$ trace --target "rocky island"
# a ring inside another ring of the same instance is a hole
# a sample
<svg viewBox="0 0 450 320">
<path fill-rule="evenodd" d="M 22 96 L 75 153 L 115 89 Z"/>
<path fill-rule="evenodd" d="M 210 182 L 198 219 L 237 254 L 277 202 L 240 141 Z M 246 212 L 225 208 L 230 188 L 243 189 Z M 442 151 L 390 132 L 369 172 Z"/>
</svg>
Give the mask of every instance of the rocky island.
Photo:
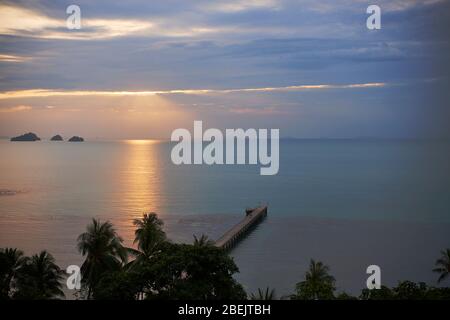
<svg viewBox="0 0 450 320">
<path fill-rule="evenodd" d="M 63 139 L 61 135 L 58 134 L 54 136 L 49 140 L 54 141 L 63 141 Z"/>
<path fill-rule="evenodd" d="M 40 141 L 41 139 L 35 134 L 31 132 L 15 137 L 11 138 L 10 141 Z"/>
<path fill-rule="evenodd" d="M 74 136 L 72 137 L 67 141 L 72 142 L 82 142 L 85 140 L 81 137 L 77 136 Z"/>
</svg>

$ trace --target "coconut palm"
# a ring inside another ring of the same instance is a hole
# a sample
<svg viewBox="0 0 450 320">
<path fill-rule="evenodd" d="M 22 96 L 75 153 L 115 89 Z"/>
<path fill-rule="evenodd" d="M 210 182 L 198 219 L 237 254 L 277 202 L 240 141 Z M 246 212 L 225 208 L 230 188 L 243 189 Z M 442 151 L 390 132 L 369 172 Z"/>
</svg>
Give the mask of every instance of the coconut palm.
<svg viewBox="0 0 450 320">
<path fill-rule="evenodd" d="M 329 267 L 325 265 L 321 262 L 317 262 L 311 259 L 309 269 L 305 275 L 305 280 L 301 282 L 297 283 L 296 288 L 297 294 L 295 298 L 302 299 L 310 300 L 325 299 L 331 299 L 334 297 L 333 293 L 335 289 L 335 281 L 334 277 L 329 274 Z"/>
<path fill-rule="evenodd" d="M 87 225 L 87 230 L 78 237 L 78 249 L 81 254 L 86 257 L 81 267 L 82 283 L 88 290 L 88 299 L 90 298 L 93 290 L 103 274 L 106 272 L 119 270 L 123 264 L 127 262 L 127 252 L 122 244 L 123 240 L 117 234 L 113 226 L 109 221 L 102 223 L 99 220 L 93 219 L 91 224 Z"/>
<path fill-rule="evenodd" d="M 156 213 L 152 212 L 147 214 L 144 214 L 142 219 L 135 219 L 132 223 L 136 226 L 134 244 L 138 243 L 137 244 L 138 249 L 141 251 L 149 254 L 155 251 L 160 243 L 166 240 L 166 235 L 162 228 L 164 222 L 158 218 Z"/>
<path fill-rule="evenodd" d="M 0 251 L 0 298 L 6 299 L 10 297 L 11 290 L 13 289 L 14 283 L 13 283 L 18 273 L 21 269 L 25 261 L 22 251 L 15 248 L 2 248 Z"/>
<path fill-rule="evenodd" d="M 194 234 L 194 241 L 193 245 L 196 246 L 201 247 L 206 246 L 210 246 L 214 245 L 214 241 L 210 240 L 207 235 L 202 234 L 198 239 Z"/>
<path fill-rule="evenodd" d="M 257 294 L 252 293 L 250 296 L 250 299 L 253 300 L 274 300 L 276 299 L 275 290 L 273 289 L 270 290 L 267 286 L 265 290 L 258 288 L 258 290 Z"/>
<path fill-rule="evenodd" d="M 132 244 L 137 244 L 137 250 L 133 248 L 127 248 L 128 252 L 136 258 L 125 266 L 126 270 L 139 273 L 152 261 L 153 261 L 157 254 L 161 253 L 162 250 L 167 242 L 166 235 L 162 228 L 163 226 L 163 221 L 158 218 L 156 213 L 151 212 L 143 215 L 142 219 L 135 219 L 133 222 L 136 228 L 135 233 L 135 238 Z M 142 283 L 138 293 L 138 299 L 143 299 L 144 295 L 144 283 Z"/>
<path fill-rule="evenodd" d="M 17 276 L 17 289 L 14 295 L 15 298 L 20 299 L 53 299 L 65 296 L 62 290 L 63 271 L 55 264 L 55 260 L 51 254 L 46 251 L 42 251 L 38 254 L 34 255 L 30 258 L 25 258 L 25 259 L 20 271 Z"/>
<path fill-rule="evenodd" d="M 442 282 L 443 281 L 450 276 L 450 249 L 446 249 L 441 251 L 441 257 L 436 261 L 435 265 L 438 266 L 432 271 L 440 274 L 438 279 L 438 283 Z"/>
<path fill-rule="evenodd" d="M 128 249 L 130 253 L 136 257 L 136 259 L 130 263 L 131 268 L 139 266 L 143 263 L 150 261 L 161 249 L 162 245 L 167 241 L 165 232 L 162 230 L 163 222 L 157 216 L 157 214 L 152 212 L 148 214 L 144 214 L 141 219 L 135 219 L 132 223 L 136 226 L 134 244 L 137 244 L 137 250 L 130 248 Z"/>
</svg>

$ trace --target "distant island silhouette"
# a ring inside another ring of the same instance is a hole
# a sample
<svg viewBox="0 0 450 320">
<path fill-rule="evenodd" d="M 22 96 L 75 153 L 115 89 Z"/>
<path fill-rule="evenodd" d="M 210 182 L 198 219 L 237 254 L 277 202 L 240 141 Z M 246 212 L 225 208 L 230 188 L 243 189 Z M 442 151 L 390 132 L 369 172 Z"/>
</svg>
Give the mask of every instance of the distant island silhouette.
<svg viewBox="0 0 450 320">
<path fill-rule="evenodd" d="M 67 141 L 72 142 L 82 142 L 85 140 L 81 137 L 77 136 L 74 136 L 72 137 Z"/>
<path fill-rule="evenodd" d="M 40 141 L 41 139 L 34 133 L 30 132 L 19 136 L 10 138 L 10 141 Z M 84 138 L 83 138 L 79 136 L 73 136 L 67 141 L 72 142 L 84 142 Z M 63 137 L 61 135 L 57 134 L 50 139 L 50 141 L 64 141 Z"/>
<path fill-rule="evenodd" d="M 40 141 L 41 139 L 35 134 L 31 132 L 15 137 L 11 138 L 10 141 Z"/>
<path fill-rule="evenodd" d="M 54 136 L 49 140 L 54 141 L 63 141 L 63 139 L 61 135 L 58 134 Z"/>
</svg>

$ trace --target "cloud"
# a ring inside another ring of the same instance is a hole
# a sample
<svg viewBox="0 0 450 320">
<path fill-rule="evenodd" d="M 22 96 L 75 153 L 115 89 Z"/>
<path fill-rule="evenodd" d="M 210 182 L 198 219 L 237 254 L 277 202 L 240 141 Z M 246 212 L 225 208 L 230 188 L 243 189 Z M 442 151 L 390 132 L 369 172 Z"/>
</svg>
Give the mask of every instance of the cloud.
<svg viewBox="0 0 450 320">
<path fill-rule="evenodd" d="M 369 4 L 366 0 L 343 0 L 338 3 L 334 0 L 314 1 L 310 0 L 296 1 L 266 0 L 232 0 L 228 1 L 192 1 L 175 2 L 171 6 L 155 5 L 153 12 L 150 5 L 136 1 L 132 7 L 144 7 L 141 11 L 135 10 L 129 14 L 120 14 L 124 8 L 113 3 L 106 3 L 98 6 L 104 8 L 104 13 L 93 8 L 91 4 L 81 3 L 82 30 L 67 30 L 66 25 L 66 14 L 59 9 L 59 15 L 52 16 L 48 13 L 56 13 L 57 9 L 41 11 L 42 6 L 32 7 L 6 3 L 0 4 L 0 35 L 4 35 L 57 40 L 94 40 L 124 37 L 187 38 L 225 35 L 235 40 L 243 35 L 254 36 L 293 36 L 301 34 L 305 36 L 339 34 L 343 36 L 362 31 L 351 23 L 352 19 L 343 22 L 333 16 L 334 12 L 345 12 L 363 17 L 367 14 L 362 9 Z M 378 5 L 386 12 L 404 11 L 418 7 L 429 6 L 444 2 L 440 0 L 395 0 L 393 1 L 379 1 Z M 253 10 L 277 11 L 276 14 L 259 17 Z M 329 17 L 323 14 L 331 14 Z"/>
<path fill-rule="evenodd" d="M 21 7 L 6 5 L 0 5 L 0 35 L 6 35 L 19 36 L 48 39 L 74 39 L 83 40 L 109 38 L 123 36 L 131 34 L 138 34 L 146 30 L 151 30 L 154 26 L 151 22 L 132 19 L 92 19 L 82 18 L 82 28 L 80 31 L 67 29 L 65 18 L 58 19 L 50 17 L 37 11 Z"/>
<path fill-rule="evenodd" d="M 0 62 L 13 62 L 15 63 L 19 62 L 23 62 L 31 60 L 31 57 L 30 57 L 15 55 L 0 54 Z"/>
<path fill-rule="evenodd" d="M 22 105 L 18 105 L 20 106 L 16 106 L 7 108 L 0 108 L 0 113 L 10 113 L 26 111 L 32 110 L 32 107 L 30 106 Z"/>
<path fill-rule="evenodd" d="M 294 134 L 301 132 L 322 135 L 321 130 L 339 131 L 342 127 L 359 135 L 358 129 L 366 130 L 364 123 L 383 132 L 389 127 L 394 131 L 407 130 L 413 132 L 425 113 L 432 113 L 433 100 L 424 98 L 427 93 L 440 97 L 443 110 L 449 91 L 442 80 L 427 84 L 422 79 L 448 79 L 448 40 L 449 2 L 434 0 L 377 0 L 382 10 L 382 30 L 366 30 L 368 0 L 263 0 L 259 1 L 229 0 L 184 0 L 156 1 L 134 0 L 130 2 L 103 0 L 76 0 L 82 11 L 82 30 L 67 30 L 64 3 L 51 1 L 7 0 L 0 3 L 0 106 L 33 105 L 33 111 L 16 114 L 1 113 L 0 130 L 6 133 L 10 118 L 31 123 L 66 117 L 81 122 L 96 109 L 102 124 L 103 108 L 130 108 L 120 114 L 122 121 L 137 116 L 136 101 L 149 110 L 155 109 L 147 101 L 157 99 L 174 103 L 187 113 L 221 123 L 228 119 L 232 124 L 256 119 L 262 123 L 280 120 L 280 126 Z M 289 112 L 289 117 L 272 115 L 273 110 Z M 68 108 L 82 108 L 83 112 L 63 113 Z M 211 103 L 214 107 L 181 107 Z M 47 105 L 54 105 L 57 109 L 40 112 Z M 285 107 L 287 103 L 300 103 L 302 107 Z M 444 114 L 436 112 L 436 119 L 448 119 Z M 251 117 L 259 113 L 267 113 L 267 117 Z M 101 130 L 93 122 L 92 131 Z M 348 122 L 355 121 L 351 130 Z"/>
<path fill-rule="evenodd" d="M 83 10 L 82 8 L 81 30 L 69 30 L 66 25 L 66 15 L 59 18 L 54 18 L 34 9 L 30 9 L 23 7 L 4 4 L 0 4 L 0 35 L 25 37 L 41 39 L 64 40 L 95 40 L 108 39 L 120 37 L 154 37 L 159 38 L 163 37 L 174 38 L 197 37 L 212 34 L 238 32 L 240 28 L 229 26 L 217 26 L 212 24 L 200 23 L 194 24 L 188 21 L 181 21 L 184 19 L 173 19 L 169 17 L 158 16 L 154 17 L 138 18 L 129 17 L 113 18 L 88 18 L 83 16 Z"/>
<path fill-rule="evenodd" d="M 323 0 L 319 1 L 315 0 L 302 0 L 295 2 L 300 6 L 309 11 L 325 14 L 340 11 L 357 11 L 364 7 L 365 8 L 372 4 L 380 5 L 382 12 L 394 12 L 405 11 L 419 7 L 429 6 L 442 3 L 446 0 L 379 0 L 374 3 L 366 0 L 342 0 L 338 1 L 334 0 Z M 285 1 L 282 3 L 290 2 L 292 5 L 292 1 Z"/>
<path fill-rule="evenodd" d="M 278 115 L 282 115 L 289 114 L 286 112 L 278 109 L 274 107 L 256 108 L 242 107 L 234 107 L 229 109 L 230 114 L 231 113 L 243 115 L 259 115 L 263 116 Z"/>
<path fill-rule="evenodd" d="M 384 1 L 381 5 L 389 11 L 402 11 L 409 10 L 416 7 L 425 6 L 429 6 L 441 3 L 445 1 L 446 0 L 398 0 L 392 1 Z"/>
<path fill-rule="evenodd" d="M 297 91 L 312 90 L 341 89 L 368 88 L 383 87 L 387 85 L 386 83 L 358 83 L 356 84 L 326 84 L 304 85 L 298 85 L 278 87 L 243 88 L 227 89 L 180 89 L 166 90 L 144 91 L 101 91 L 79 90 L 64 90 L 42 89 L 21 90 L 1 92 L 0 95 L 0 100 L 20 98 L 58 97 L 65 96 L 143 96 L 166 95 L 176 94 L 193 95 L 224 94 L 232 93 L 269 92 Z"/>
<path fill-rule="evenodd" d="M 275 0 L 229 0 L 225 1 L 213 1 L 208 5 L 203 5 L 204 9 L 208 11 L 215 11 L 227 13 L 233 13 L 252 10 L 259 10 L 263 9 L 276 10 L 280 8 L 280 2 Z"/>
</svg>

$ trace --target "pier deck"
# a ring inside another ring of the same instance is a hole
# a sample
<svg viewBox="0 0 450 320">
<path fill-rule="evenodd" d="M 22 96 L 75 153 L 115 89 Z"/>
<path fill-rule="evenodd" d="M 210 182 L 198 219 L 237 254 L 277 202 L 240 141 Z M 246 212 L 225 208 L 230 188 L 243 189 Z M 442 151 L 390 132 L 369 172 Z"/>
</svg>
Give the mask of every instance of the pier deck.
<svg viewBox="0 0 450 320">
<path fill-rule="evenodd" d="M 244 235 L 267 216 L 267 206 L 262 206 L 251 210 L 247 210 L 245 218 L 238 223 L 230 229 L 221 237 L 215 242 L 215 246 L 223 249 L 228 250 L 235 246 Z"/>
</svg>

